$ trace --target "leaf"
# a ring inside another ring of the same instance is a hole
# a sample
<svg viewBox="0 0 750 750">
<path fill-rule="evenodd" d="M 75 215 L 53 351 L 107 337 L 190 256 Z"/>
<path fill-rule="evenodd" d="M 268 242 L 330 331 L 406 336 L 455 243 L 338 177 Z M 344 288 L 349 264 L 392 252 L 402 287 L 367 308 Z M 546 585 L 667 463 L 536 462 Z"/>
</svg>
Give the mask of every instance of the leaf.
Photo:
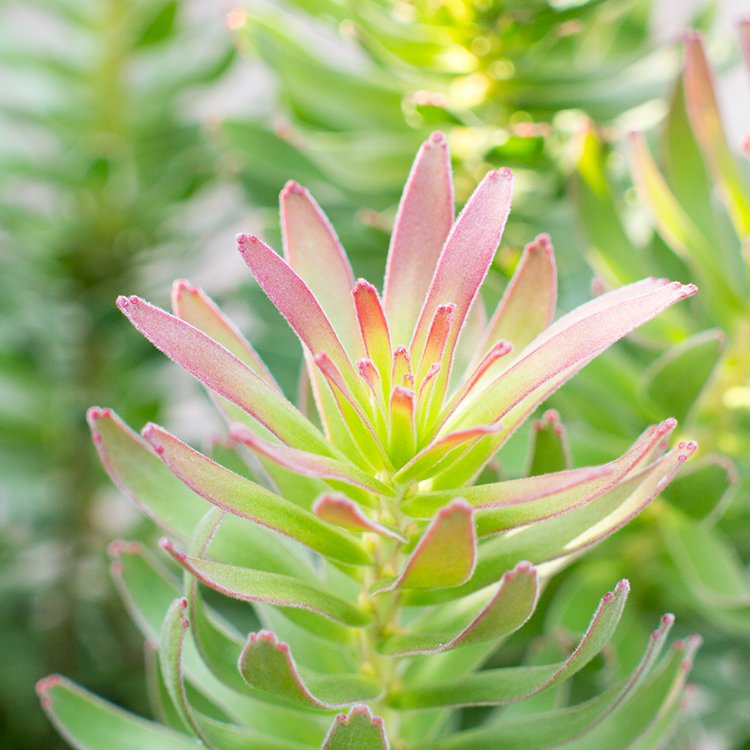
<svg viewBox="0 0 750 750">
<path fill-rule="evenodd" d="M 286 643 L 279 642 L 273 633 L 266 631 L 250 634 L 239 660 L 239 669 L 247 683 L 257 690 L 264 691 L 293 705 L 325 711 L 329 711 L 364 700 L 373 700 L 381 694 L 382 689 L 378 683 L 360 675 L 338 674 L 312 677 L 304 681 Z"/>
<path fill-rule="evenodd" d="M 750 206 L 746 197 L 746 190 L 738 164 L 728 145 L 719 110 L 711 72 L 699 33 L 687 33 L 684 38 L 685 48 L 684 82 L 686 105 L 695 136 L 707 161 L 713 178 L 722 190 L 738 235 L 744 237 L 750 234 Z"/>
<path fill-rule="evenodd" d="M 374 521 L 364 514 L 358 505 L 348 498 L 344 497 L 325 494 L 316 500 L 313 507 L 313 512 L 323 520 L 350 530 L 373 533 L 389 537 L 403 543 L 407 541 L 405 537 L 393 530 Z"/>
<path fill-rule="evenodd" d="M 144 430 L 144 436 L 154 447 L 161 458 L 174 474 L 196 493 L 221 509 L 290 537 L 324 555 L 353 564 L 367 564 L 371 558 L 356 539 L 332 528 L 314 515 L 257 484 L 225 468 L 191 448 L 163 429 L 150 423 Z"/>
<path fill-rule="evenodd" d="M 738 484 L 737 470 L 731 461 L 722 456 L 709 455 L 692 464 L 669 484 L 663 493 L 666 500 L 685 515 L 696 520 L 719 517 L 724 508 L 730 503 Z"/>
<path fill-rule="evenodd" d="M 281 390 L 271 374 L 254 349 L 231 320 L 225 316 L 214 302 L 198 287 L 194 286 L 183 280 L 178 280 L 173 283 L 172 294 L 172 307 L 175 315 L 204 333 L 225 348 L 252 369 L 256 374 Z"/>
<path fill-rule="evenodd" d="M 649 207 L 659 232 L 672 250 L 687 263 L 704 280 L 711 285 L 713 291 L 724 296 L 721 305 L 735 307 L 738 303 L 737 289 L 738 279 L 728 278 L 720 271 L 721 265 L 717 263 L 717 252 L 699 228 L 678 202 L 661 175 L 655 163 L 644 138 L 638 134 L 630 134 L 630 149 L 633 178 L 642 201 Z"/>
<path fill-rule="evenodd" d="M 277 607 L 304 609 L 343 624 L 359 627 L 369 624 L 371 618 L 356 606 L 345 600 L 331 594 L 323 586 L 282 575 L 249 569 L 188 556 L 176 550 L 168 540 L 162 540 L 162 545 L 178 563 L 208 586 L 230 597 L 247 601 L 256 601 L 271 604 Z"/>
<path fill-rule="evenodd" d="M 87 411 L 87 418 L 95 445 L 102 464 L 115 485 L 166 532 L 188 539 L 205 512 L 205 504 L 171 473 L 146 442 L 126 425 L 113 410 L 93 407 Z"/>
<path fill-rule="evenodd" d="M 389 248 L 383 293 L 383 303 L 392 334 L 395 344 L 405 344 L 410 340 L 442 249 L 453 222 L 453 191 L 450 162 L 447 145 L 441 133 L 434 133 L 422 146 L 415 160 L 401 198 Z"/>
<path fill-rule="evenodd" d="M 672 414 L 680 421 L 686 420 L 714 372 L 723 353 L 725 340 L 725 334 L 717 329 L 699 333 L 672 347 L 654 362 L 641 376 L 641 392 L 660 410 Z"/>
<path fill-rule="evenodd" d="M 366 400 L 363 385 L 349 357 L 318 300 L 302 278 L 278 255 L 256 237 L 240 234 L 237 238 L 239 251 L 259 285 L 284 317 L 312 355 L 325 354 L 335 363 L 351 391 L 362 401 Z"/>
<path fill-rule="evenodd" d="M 646 430 L 623 455 L 606 464 L 567 470 L 560 472 L 462 488 L 463 496 L 473 507 L 487 511 L 479 513 L 481 533 L 486 533 L 491 526 L 498 530 L 505 524 L 510 527 L 555 516 L 586 504 L 616 485 L 632 472 L 641 468 L 654 458 L 654 454 L 676 426 L 675 420 L 670 419 Z M 442 490 L 414 495 L 402 503 L 402 512 L 420 518 L 429 518 L 452 498 L 457 490 Z"/>
<path fill-rule="evenodd" d="M 571 465 L 570 451 L 566 434 L 557 411 L 549 409 L 540 420 L 533 423 L 531 457 L 529 467 L 525 473 L 529 476 L 536 476 L 569 470 Z"/>
<path fill-rule="evenodd" d="M 65 678 L 57 675 L 53 675 L 38 681 L 37 688 L 42 706 L 59 733 L 77 750 L 130 750 L 134 747 L 155 748 L 162 750 L 196 750 L 199 746 L 196 740 L 120 709 L 83 689 Z"/>
<path fill-rule="evenodd" d="M 666 545 L 693 597 L 707 606 L 715 609 L 746 608 L 750 605 L 750 578 L 740 557 L 733 546 L 718 529 L 710 527 L 673 511 L 662 518 L 661 529 Z"/>
<path fill-rule="evenodd" d="M 545 712 L 506 716 L 501 715 L 487 726 L 463 731 L 441 740 L 432 741 L 428 744 L 418 743 L 412 750 L 496 750 L 498 736 L 503 736 L 503 750 L 546 750 L 550 747 L 570 739 L 584 736 L 605 719 L 630 695 L 639 689 L 652 670 L 662 650 L 674 619 L 670 614 L 662 618 L 659 628 L 652 633 L 640 662 L 626 679 L 586 702 Z"/>
<path fill-rule="evenodd" d="M 659 725 L 662 718 L 670 713 L 670 707 L 679 705 L 685 680 L 691 667 L 694 653 L 700 642 L 698 638 L 692 637 L 685 641 L 676 643 L 672 653 L 659 670 L 648 681 L 643 687 L 625 700 L 602 722 L 585 735 L 560 746 L 566 750 L 598 750 L 603 747 L 619 750 L 629 750 L 647 733 Z"/>
<path fill-rule="evenodd" d="M 444 508 L 440 509 L 420 540 L 399 576 L 386 586 L 377 586 L 373 593 L 379 593 L 399 588 L 412 589 L 433 589 L 457 586 L 471 577 L 476 561 L 476 539 L 472 515 L 474 510 L 464 500 L 457 498 Z"/>
<path fill-rule="evenodd" d="M 259 454 L 264 456 L 289 469 L 304 475 L 340 482 L 349 485 L 353 485 L 377 494 L 393 496 L 393 489 L 361 469 L 347 462 L 272 443 L 255 435 L 242 425 L 235 425 L 230 432 L 232 438 L 246 445 Z"/>
<path fill-rule="evenodd" d="M 424 351 L 433 314 L 439 305 L 451 303 L 455 305 L 454 317 L 446 343 L 438 379 L 443 385 L 437 390 L 442 393 L 448 381 L 451 360 L 459 333 L 490 266 L 503 232 L 509 211 L 513 180 L 511 171 L 506 169 L 489 173 L 472 194 L 452 228 L 441 253 L 410 344 L 411 357 L 416 363 L 420 360 Z"/>
<path fill-rule="evenodd" d="M 309 193 L 296 182 L 289 181 L 281 192 L 280 201 L 284 255 L 289 265 L 307 285 L 338 333 L 345 348 L 354 357 L 362 356 L 363 349 L 351 294 L 354 286 L 354 279 L 349 261 L 333 228 L 324 213 Z"/>
<path fill-rule="evenodd" d="M 440 428 L 443 434 L 458 428 L 502 420 L 503 434 L 509 435 L 528 413 L 596 356 L 618 340 L 674 303 L 695 293 L 696 286 L 661 280 L 645 280 L 594 299 L 564 316 L 538 336 L 508 368 L 483 390 L 478 393 L 468 405 L 461 408 Z"/>
<path fill-rule="evenodd" d="M 393 357 L 389 326 L 376 289 L 373 285 L 363 279 L 358 279 L 352 294 L 354 301 L 359 329 L 368 359 L 363 359 L 358 362 L 360 372 L 370 384 L 373 392 L 383 400 L 391 390 L 391 376 Z M 367 362 L 371 363 L 377 375 L 367 374 Z"/>
<path fill-rule="evenodd" d="M 388 704 L 401 710 L 445 706 L 492 705 L 525 699 L 578 672 L 598 654 L 610 640 L 622 613 L 629 588 L 627 581 L 620 581 L 613 591 L 603 596 L 586 631 L 577 646 L 566 659 L 559 663 L 540 666 L 488 669 L 454 680 L 445 680 L 426 685 L 407 686 L 392 692 L 388 699 Z"/>
<path fill-rule="evenodd" d="M 377 646 L 379 652 L 388 655 L 425 654 L 439 653 L 459 647 L 500 640 L 522 627 L 535 611 L 538 594 L 538 585 L 536 569 L 530 563 L 522 562 L 504 574 L 496 591 L 488 603 L 472 618 L 471 622 L 458 633 L 438 633 L 406 632 L 385 637 Z"/>
<path fill-rule="evenodd" d="M 135 297 L 122 297 L 118 297 L 118 305 L 139 331 L 158 348 L 215 392 L 231 401 L 255 418 L 288 445 L 305 448 L 329 456 L 332 448 L 327 440 L 308 420 L 271 385 L 222 346 L 191 325 Z"/>
<path fill-rule="evenodd" d="M 557 295 L 557 274 L 553 248 L 548 235 L 540 235 L 525 247 L 521 259 L 505 292 L 487 328 L 481 344 L 476 351 L 479 356 L 484 355 L 495 344 L 503 340 L 510 342 L 515 352 L 519 353 L 553 321 Z"/>
<path fill-rule="evenodd" d="M 352 708 L 348 715 L 340 714 L 336 717 L 320 750 L 389 750 L 390 746 L 385 733 L 383 719 L 373 716 L 366 705 L 357 705 Z"/>
<path fill-rule="evenodd" d="M 528 560 L 537 566 L 546 561 L 567 559 L 596 544 L 617 531 L 639 514 L 655 498 L 674 476 L 681 465 L 698 447 L 693 443 L 683 444 L 607 493 L 594 502 L 575 509 L 563 515 L 549 518 L 540 522 L 499 534 L 479 546 L 479 558 L 472 578 L 458 587 L 433 591 L 411 591 L 404 595 L 403 603 L 412 606 L 438 603 L 462 597 L 496 581 L 499 571 L 506 570 L 520 559 Z"/>
</svg>

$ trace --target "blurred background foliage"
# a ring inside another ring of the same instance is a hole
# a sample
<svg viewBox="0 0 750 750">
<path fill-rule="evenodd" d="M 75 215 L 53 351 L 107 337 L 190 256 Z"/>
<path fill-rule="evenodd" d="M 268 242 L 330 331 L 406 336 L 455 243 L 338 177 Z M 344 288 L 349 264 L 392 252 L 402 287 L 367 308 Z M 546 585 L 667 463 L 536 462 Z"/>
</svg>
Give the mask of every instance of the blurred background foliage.
<svg viewBox="0 0 750 750">
<path fill-rule="evenodd" d="M 704 457 L 653 511 L 558 579 L 547 593 L 547 629 L 575 622 L 578 600 L 627 574 L 634 582 L 627 633 L 643 630 L 665 606 L 675 609 L 681 629 L 704 632 L 708 642 L 695 670 L 705 730 L 690 726 L 677 746 L 696 747 L 686 735 L 722 742 L 721 747 L 750 747 L 747 636 L 750 629 L 746 567 L 749 556 L 747 361 L 746 227 L 735 219 L 748 194 L 742 183 L 747 160 L 716 164 L 685 104 L 679 43 L 663 44 L 654 36 L 654 3 L 644 0 L 521 1 L 293 0 L 208 9 L 201 2 L 126 0 L 36 0 L 0 6 L 0 57 L 4 70 L 0 98 L 0 361 L 0 503 L 0 747 L 63 748 L 41 718 L 32 693 L 35 678 L 59 670 L 131 709 L 146 711 L 138 641 L 105 577 L 104 547 L 111 536 L 153 534 L 106 484 L 85 430 L 84 409 L 94 402 L 113 406 L 136 425 L 180 410 L 184 388 L 114 310 L 115 294 L 134 291 L 163 302 L 171 278 L 194 272 L 234 315 L 240 303 L 258 349 L 291 397 L 297 390 L 299 351 L 293 336 L 256 289 L 216 272 L 208 239 L 232 227 L 261 231 L 278 246 L 277 195 L 286 180 L 295 179 L 310 189 L 330 216 L 360 275 L 378 279 L 401 187 L 418 144 L 434 129 L 443 130 L 451 146 L 459 202 L 488 168 L 510 165 L 518 179 L 513 211 L 487 291 L 499 294 L 528 240 L 549 231 L 558 250 L 563 311 L 589 297 L 592 269 L 603 288 L 655 273 L 698 282 L 703 289 L 688 312 L 676 312 L 598 360 L 553 399 L 563 415 L 576 465 L 612 457 L 648 423 L 674 413 L 688 435 L 702 439 Z M 524 431 L 502 457 L 504 473 L 521 472 L 530 435 Z M 630 129 L 648 130 L 659 160 L 653 168 L 640 140 L 627 151 L 624 135 Z M 716 4 L 702 3 L 689 25 L 708 31 Z M 733 62 L 731 44 L 718 44 L 711 59 L 722 67 Z M 734 201 L 712 186 L 730 171 Z M 191 434 L 209 436 L 199 408 Z M 219 249 L 221 265 L 231 258 L 229 240 Z M 675 212 L 657 174 L 682 210 Z"/>
</svg>

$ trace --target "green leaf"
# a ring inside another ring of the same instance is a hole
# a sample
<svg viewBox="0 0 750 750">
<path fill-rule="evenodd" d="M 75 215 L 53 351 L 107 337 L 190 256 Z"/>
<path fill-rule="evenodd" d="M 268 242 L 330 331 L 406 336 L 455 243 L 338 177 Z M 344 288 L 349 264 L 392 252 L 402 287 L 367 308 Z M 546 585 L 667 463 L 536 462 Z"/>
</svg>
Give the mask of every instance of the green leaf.
<svg viewBox="0 0 750 750">
<path fill-rule="evenodd" d="M 359 675 L 340 674 L 303 678 L 297 667 L 287 644 L 278 641 L 275 635 L 267 630 L 256 633 L 251 633 L 239 659 L 239 669 L 247 683 L 254 688 L 282 699 L 290 704 L 325 711 L 331 711 L 346 705 L 377 698 L 382 692 L 382 688 L 378 683 Z"/>
<path fill-rule="evenodd" d="M 565 750 L 599 750 L 605 747 L 612 750 L 627 750 L 638 740 L 661 724 L 661 720 L 675 705 L 679 706 L 686 677 L 692 665 L 692 657 L 701 639 L 691 638 L 684 642 L 678 642 L 669 657 L 643 687 L 618 706 L 606 719 L 585 735 L 558 746 Z"/>
<path fill-rule="evenodd" d="M 747 608 L 750 604 L 750 578 L 737 551 L 719 530 L 673 511 L 662 518 L 661 530 L 668 549 L 692 595 L 706 606 L 719 609 L 732 608 Z"/>
<path fill-rule="evenodd" d="M 192 731 L 196 729 L 186 695 L 184 686 L 182 668 L 182 657 L 185 635 L 188 624 L 185 614 L 187 606 L 187 600 L 182 597 L 173 601 L 166 613 L 162 627 L 159 644 L 159 664 L 165 687 L 171 701 L 186 728 Z"/>
<path fill-rule="evenodd" d="M 390 745 L 386 736 L 382 719 L 373 716 L 365 705 L 353 706 L 348 715 L 341 714 L 336 717 L 320 750 L 389 750 Z"/>
<path fill-rule="evenodd" d="M 131 429 L 112 410 L 93 407 L 86 413 L 92 436 L 103 465 L 113 482 L 147 515 L 168 533 L 176 535 L 183 539 L 189 539 L 195 527 L 206 512 L 205 503 L 174 476 L 143 439 Z"/>
<path fill-rule="evenodd" d="M 135 747 L 142 748 L 158 748 L 162 750 L 199 750 L 200 742 L 158 724 L 141 718 L 120 709 L 92 694 L 63 677 L 54 675 L 41 680 L 36 686 L 41 699 L 42 706 L 61 735 L 77 750 L 131 750 Z"/>
<path fill-rule="evenodd" d="M 324 555 L 340 561 L 352 564 L 366 564 L 372 561 L 370 556 L 353 536 L 332 527 L 311 513 L 255 483 L 225 468 L 191 448 L 158 426 L 149 423 L 144 429 L 143 434 L 172 472 L 192 490 L 221 509 L 290 537 Z"/>
<path fill-rule="evenodd" d="M 651 503 L 674 476 L 681 465 L 696 448 L 694 442 L 681 445 L 593 502 L 556 517 L 552 517 L 534 524 L 499 534 L 479 545 L 480 552 L 474 575 L 468 582 L 455 588 L 432 591 L 406 591 L 403 604 L 414 605 L 432 604 L 462 597 L 496 581 L 497 570 L 505 570 L 520 559 L 529 560 L 536 565 L 545 561 L 568 557 L 596 544 L 621 528 Z"/>
<path fill-rule="evenodd" d="M 603 597 L 585 633 L 574 651 L 562 662 L 551 665 L 489 669 L 454 680 L 437 681 L 428 685 L 414 685 L 395 690 L 388 698 L 388 704 L 401 709 L 410 709 L 446 706 L 491 705 L 521 700 L 529 697 L 575 674 L 599 654 L 611 638 L 620 619 L 630 585 L 624 579 L 610 592 Z"/>
<path fill-rule="evenodd" d="M 353 627 L 361 627 L 371 623 L 371 617 L 352 603 L 331 594 L 324 586 L 282 575 L 249 569 L 188 556 L 176 550 L 168 540 L 162 540 L 162 546 L 187 570 L 208 586 L 230 597 L 248 601 L 258 601 L 285 608 L 300 608 Z"/>
<path fill-rule="evenodd" d="M 695 520 L 714 519 L 719 517 L 734 495 L 738 481 L 737 471 L 732 462 L 722 456 L 709 455 L 690 465 L 670 483 L 663 494 L 666 500 L 683 514 Z"/>
<path fill-rule="evenodd" d="M 659 628 L 652 633 L 642 658 L 631 674 L 625 679 L 594 698 L 583 703 L 547 711 L 513 716 L 501 714 L 486 726 L 461 732 L 446 738 L 414 745 L 411 750 L 497 750 L 498 737 L 502 737 L 503 750 L 544 750 L 573 738 L 582 736 L 602 722 L 627 698 L 639 689 L 654 667 L 663 648 L 674 618 L 668 615 L 663 617 Z"/>
<path fill-rule="evenodd" d="M 558 413 L 554 409 L 545 413 L 542 418 L 534 423 L 533 428 L 529 467 L 526 473 L 529 477 L 567 470 L 571 468 L 570 451 L 566 434 Z"/>
<path fill-rule="evenodd" d="M 472 574 L 476 560 L 476 536 L 473 519 L 473 508 L 462 499 L 455 499 L 447 506 L 440 509 L 422 536 L 400 575 L 394 580 L 386 585 L 377 584 L 373 593 L 391 591 L 397 588 L 414 589 L 433 589 L 457 586 L 466 581 Z"/>
<path fill-rule="evenodd" d="M 654 362 L 643 374 L 641 381 L 642 392 L 661 413 L 668 412 L 681 422 L 687 419 L 692 409 L 715 370 L 724 349 L 725 336 L 722 331 L 712 330 L 699 333 L 672 347 Z"/>
<path fill-rule="evenodd" d="M 522 627 L 535 611 L 538 594 L 538 584 L 536 570 L 528 563 L 522 562 L 503 576 L 497 589 L 488 603 L 481 608 L 464 628 L 457 633 L 407 632 L 385 637 L 377 646 L 379 653 L 394 655 L 437 653 L 460 647 L 502 639 Z"/>
<path fill-rule="evenodd" d="M 149 3 L 146 7 L 153 12 L 151 17 L 147 20 L 134 44 L 134 48 L 140 48 L 154 46 L 166 41 L 174 34 L 176 26 L 178 7 L 176 0 L 169 0 L 161 6 L 157 6 L 154 13 Z"/>
</svg>

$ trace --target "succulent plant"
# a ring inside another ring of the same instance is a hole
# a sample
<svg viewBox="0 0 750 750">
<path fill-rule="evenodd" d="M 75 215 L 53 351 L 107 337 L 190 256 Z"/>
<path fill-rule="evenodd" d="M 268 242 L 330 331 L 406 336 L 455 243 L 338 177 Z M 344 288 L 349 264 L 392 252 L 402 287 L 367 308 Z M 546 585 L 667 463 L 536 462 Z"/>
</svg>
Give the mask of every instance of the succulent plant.
<svg viewBox="0 0 750 750">
<path fill-rule="evenodd" d="M 389 251 L 382 297 L 371 283 L 355 280 L 336 234 L 310 195 L 294 182 L 281 192 L 284 259 L 256 237 L 239 235 L 239 251 L 256 280 L 304 344 L 306 371 L 299 410 L 288 401 L 250 345 L 203 291 L 181 280 L 173 286 L 173 315 L 136 297 L 118 297 L 118 307 L 147 339 L 205 385 L 229 424 L 229 440 L 215 443 L 212 456 L 200 453 L 155 423 L 136 434 L 109 409 L 91 408 L 88 419 L 101 460 L 115 483 L 165 531 L 163 562 L 137 542 L 112 544 L 113 576 L 146 639 L 152 697 L 159 724 L 125 713 L 58 675 L 41 680 L 37 688 L 49 716 L 72 746 L 89 750 L 131 747 L 301 750 L 347 748 L 649 748 L 663 746 L 681 711 L 684 683 L 698 639 L 679 640 L 662 660 L 659 656 L 674 618 L 665 615 L 633 664 L 615 663 L 606 656 L 630 587 L 624 579 L 602 596 L 582 634 L 562 648 L 550 637 L 520 665 L 507 666 L 523 633 L 552 574 L 625 525 L 656 498 L 697 446 L 689 441 L 668 449 L 673 418 L 649 428 L 622 455 L 602 465 L 570 469 L 557 416 L 550 413 L 535 425 L 530 476 L 509 477 L 492 460 L 523 422 L 556 390 L 610 345 L 696 290 L 694 286 L 651 277 L 603 295 L 555 321 L 556 269 L 550 238 L 542 235 L 526 247 L 516 272 L 488 322 L 478 293 L 500 241 L 510 207 L 512 176 L 509 169 L 489 172 L 455 221 L 448 146 L 437 133 L 422 146 L 404 190 Z M 453 709 L 488 707 L 472 724 Z M 587 674 L 601 690 L 575 682 Z"/>
</svg>

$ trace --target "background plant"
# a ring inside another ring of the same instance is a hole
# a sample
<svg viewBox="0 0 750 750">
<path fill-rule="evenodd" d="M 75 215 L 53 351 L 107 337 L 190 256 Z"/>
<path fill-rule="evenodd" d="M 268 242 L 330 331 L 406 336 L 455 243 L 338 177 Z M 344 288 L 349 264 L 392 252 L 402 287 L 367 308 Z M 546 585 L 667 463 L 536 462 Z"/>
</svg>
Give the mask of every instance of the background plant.
<svg viewBox="0 0 750 750">
<path fill-rule="evenodd" d="M 0 108 L 0 248 L 3 270 L 0 276 L 0 403 L 0 463 L 3 467 L 0 527 L 0 614 L 1 642 L 0 732 L 7 747 L 63 746 L 40 720 L 32 687 L 39 674 L 52 668 L 83 676 L 132 705 L 143 706 L 139 646 L 122 625 L 121 609 L 109 588 L 101 556 L 102 544 L 119 524 L 132 524 L 107 506 L 101 489 L 104 477 L 92 456 L 83 413 L 93 395 L 106 393 L 122 404 L 131 419 L 155 418 L 161 411 L 166 393 L 148 347 L 128 344 L 115 322 L 111 301 L 123 285 L 139 288 L 163 278 L 158 263 L 170 256 L 185 261 L 194 253 L 207 227 L 186 219 L 217 177 L 216 160 L 190 100 L 225 72 L 235 54 L 223 35 L 213 39 L 175 2 L 38 2 L 4 5 L 0 15 L 3 80 Z"/>
<path fill-rule="evenodd" d="M 679 641 L 661 662 L 657 657 L 673 619 L 667 614 L 648 639 L 642 658 L 604 667 L 616 680 L 602 693 L 586 683 L 602 671 L 588 669 L 606 646 L 621 616 L 629 585 L 623 580 L 603 596 L 579 643 L 560 660 L 553 639 L 524 667 L 479 668 L 535 611 L 539 589 L 556 570 L 626 524 L 655 498 L 697 446 L 683 442 L 667 451 L 674 419 L 649 428 L 621 457 L 601 466 L 553 472 L 567 461 L 554 415 L 538 427 L 530 466 L 542 475 L 496 482 L 481 472 L 536 406 L 609 345 L 695 290 L 693 286 L 649 278 L 594 300 L 552 323 L 557 295 L 553 249 L 546 235 L 527 246 L 520 266 L 488 324 L 477 296 L 510 212 L 511 171 L 490 171 L 454 223 L 450 159 L 438 134 L 422 147 L 404 192 L 389 253 L 383 299 L 369 282 L 355 279 L 332 228 L 306 190 L 291 182 L 280 195 L 285 260 L 255 237 L 238 236 L 240 255 L 303 343 L 314 404 L 325 434 L 288 402 L 249 344 L 202 291 L 180 280 L 173 289 L 174 316 L 134 296 L 118 298 L 118 306 L 144 336 L 207 386 L 231 426 L 224 464 L 197 452 L 161 427 L 149 423 L 139 437 L 108 409 L 89 410 L 92 435 L 108 472 L 136 503 L 182 544 L 164 538 L 161 545 L 184 571 L 184 597 L 173 597 L 180 587 L 137 543 L 113 543 L 113 572 L 150 645 L 153 705 L 166 727 L 134 718 L 55 675 L 38 683 L 43 705 L 66 738 L 77 748 L 102 748 L 120 742 L 178 748 L 206 747 L 390 747 L 433 748 L 521 747 L 662 747 L 680 716 L 682 689 L 697 640 Z M 446 708 L 510 704 L 531 698 L 526 710 L 487 711 L 477 728 L 461 732 Z M 255 607 L 238 611 L 246 626 L 234 627 L 205 602 L 201 584 Z M 261 463 L 252 474 L 238 460 L 244 447 Z M 585 677 L 564 692 L 548 689 L 580 673 Z M 353 705 L 331 723 L 326 715 Z"/>
<path fill-rule="evenodd" d="M 687 267 L 709 293 L 692 317 L 673 315 L 664 328 L 651 330 L 646 346 L 664 352 L 645 371 L 638 350 L 631 350 L 617 363 L 622 397 L 618 423 L 637 422 L 655 409 L 668 408 L 689 421 L 691 430 L 700 435 L 702 445 L 732 457 L 739 471 L 722 456 L 708 454 L 683 481 L 699 492 L 687 493 L 678 484 L 665 494 L 670 501 L 655 518 L 669 556 L 658 553 L 649 565 L 674 568 L 664 592 L 681 611 L 691 609 L 715 625 L 706 647 L 716 657 L 706 661 L 707 679 L 717 693 L 726 693 L 725 708 L 714 718 L 740 747 L 750 735 L 743 708 L 731 698 L 733 681 L 717 677 L 722 658 L 743 659 L 741 642 L 748 634 L 750 582 L 745 568 L 750 552 L 747 535 L 748 521 L 747 404 L 744 400 L 750 376 L 745 345 L 748 311 L 746 244 L 748 208 L 744 155 L 736 155 L 724 131 L 713 78 L 700 36 L 692 33 L 685 38 L 685 65 L 660 139 L 659 166 L 643 136 L 632 134 L 628 157 L 639 196 L 647 208 L 655 231 L 640 242 L 636 240 L 618 187 L 606 165 L 609 145 L 590 127 L 583 132 L 575 187 L 583 223 L 589 233 L 593 261 L 604 277 L 620 284 L 632 273 L 661 273 Z M 634 541 L 631 549 L 643 562 L 647 546 Z M 745 23 L 739 27 L 744 45 L 749 32 Z M 730 504 L 735 484 L 739 478 L 737 500 Z"/>
</svg>

